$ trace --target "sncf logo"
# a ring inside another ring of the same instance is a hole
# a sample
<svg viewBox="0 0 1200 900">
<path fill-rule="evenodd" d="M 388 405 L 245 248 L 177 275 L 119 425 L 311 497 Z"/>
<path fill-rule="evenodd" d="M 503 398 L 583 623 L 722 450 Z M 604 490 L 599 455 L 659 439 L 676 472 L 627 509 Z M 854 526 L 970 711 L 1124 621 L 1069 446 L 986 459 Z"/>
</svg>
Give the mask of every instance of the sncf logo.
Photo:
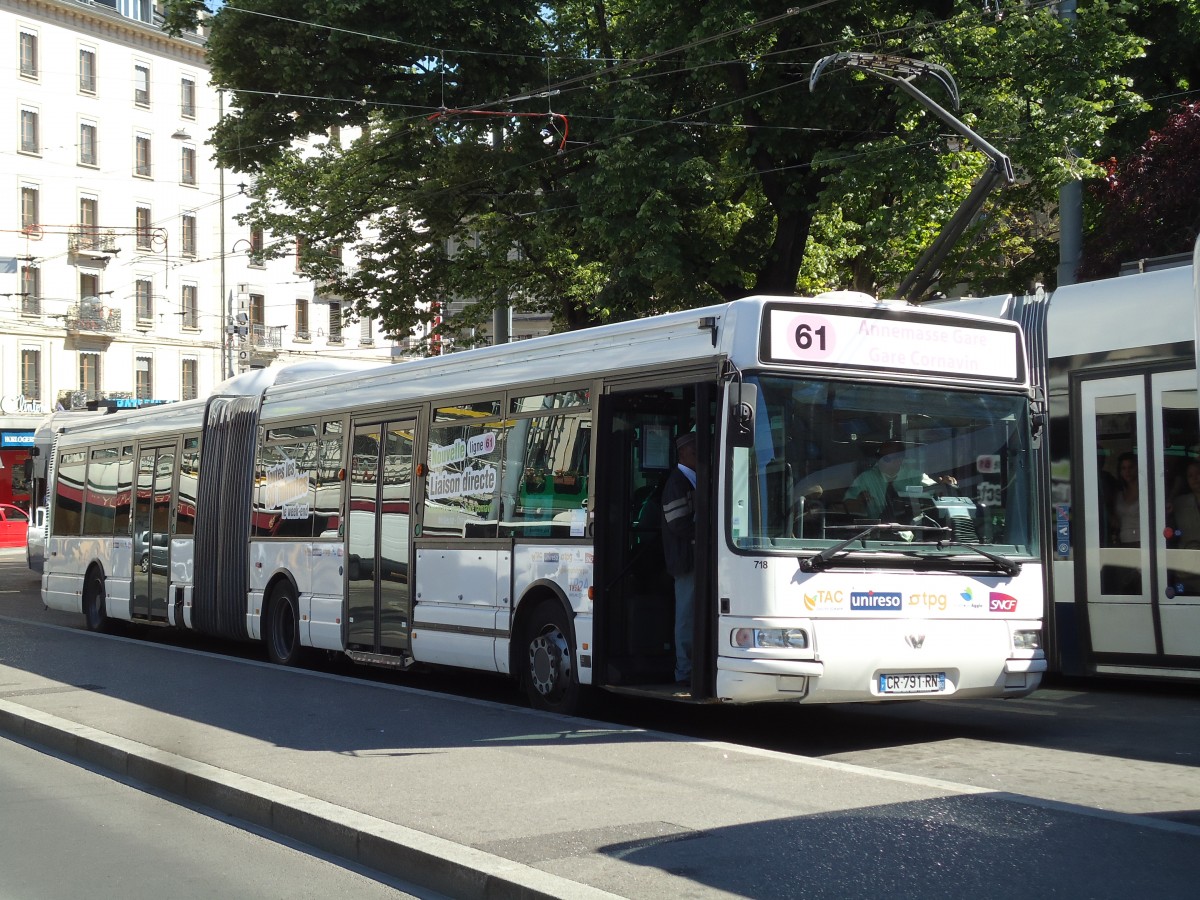
<svg viewBox="0 0 1200 900">
<path fill-rule="evenodd" d="M 1003 612 L 1008 613 L 1015 612 L 1017 608 L 1017 599 L 1009 595 L 999 592 L 989 592 L 989 610 L 992 612 Z"/>
</svg>

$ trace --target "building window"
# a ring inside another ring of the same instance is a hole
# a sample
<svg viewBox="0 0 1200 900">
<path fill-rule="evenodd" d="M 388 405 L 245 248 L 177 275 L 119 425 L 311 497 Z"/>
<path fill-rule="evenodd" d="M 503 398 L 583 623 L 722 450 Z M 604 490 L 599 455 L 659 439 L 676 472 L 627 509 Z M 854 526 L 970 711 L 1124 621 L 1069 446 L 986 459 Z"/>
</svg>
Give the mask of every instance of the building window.
<svg viewBox="0 0 1200 900">
<path fill-rule="evenodd" d="M 38 75 L 38 38 L 36 34 L 31 32 L 22 30 L 19 35 L 20 74 L 24 77 L 36 79 Z"/>
<path fill-rule="evenodd" d="M 254 333 L 261 336 L 262 330 L 265 326 L 265 296 L 261 294 L 249 294 L 249 319 Z"/>
<path fill-rule="evenodd" d="M 91 272 L 81 271 L 79 284 L 80 300 L 89 299 L 94 300 L 98 298 L 99 294 L 99 275 Z"/>
<path fill-rule="evenodd" d="M 181 400 L 190 400 L 198 398 L 198 360 L 184 357 L 181 361 L 181 381 L 180 386 Z"/>
<path fill-rule="evenodd" d="M 80 351 L 79 356 L 79 390 L 84 394 L 86 399 L 99 399 L 101 371 L 101 360 L 99 352 L 87 351 Z"/>
<path fill-rule="evenodd" d="M 181 242 L 183 255 L 193 257 L 196 255 L 196 217 L 192 214 L 183 214 L 181 217 Z"/>
<path fill-rule="evenodd" d="M 190 147 L 184 146 L 181 152 L 181 183 L 189 185 L 196 185 L 196 152 L 194 147 Z"/>
<path fill-rule="evenodd" d="M 296 301 L 296 327 L 295 334 L 298 341 L 308 341 L 313 336 L 308 333 L 308 301 L 299 297 Z"/>
<path fill-rule="evenodd" d="M 152 280 L 140 278 L 135 281 L 136 317 L 139 325 L 152 323 L 153 311 Z"/>
<path fill-rule="evenodd" d="M 27 231 L 39 224 L 39 189 L 32 186 L 21 186 L 21 229 Z"/>
<path fill-rule="evenodd" d="M 79 91 L 86 94 L 96 94 L 96 55 L 94 50 L 82 47 L 79 52 Z"/>
<path fill-rule="evenodd" d="M 342 343 L 343 339 L 342 332 L 343 325 L 342 308 L 342 304 L 336 300 L 329 303 L 329 343 Z"/>
<path fill-rule="evenodd" d="M 37 316 L 41 314 L 41 289 L 40 270 L 37 266 L 29 265 L 21 265 L 21 310 L 24 315 Z"/>
<path fill-rule="evenodd" d="M 21 354 L 21 392 L 27 401 L 39 401 L 42 395 L 41 380 L 41 351 L 34 349 L 22 349 Z"/>
<path fill-rule="evenodd" d="M 38 112 L 32 109 L 22 108 L 20 112 L 20 148 L 22 152 L 35 154 L 40 153 Z"/>
<path fill-rule="evenodd" d="M 150 84 L 149 67 L 142 65 L 135 65 L 135 104 L 142 106 L 149 106 L 150 100 Z"/>
<path fill-rule="evenodd" d="M 197 329 L 199 325 L 198 318 L 199 318 L 197 302 L 198 290 L 196 284 L 184 284 L 181 289 L 181 324 L 183 328 L 192 329 Z"/>
<path fill-rule="evenodd" d="M 153 396 L 152 371 L 152 357 L 138 355 L 135 360 L 135 396 L 137 400 L 150 400 Z"/>
<path fill-rule="evenodd" d="M 250 246 L 248 266 L 256 268 L 264 268 L 264 263 L 262 257 L 264 246 L 264 231 L 262 227 L 256 226 L 251 229 L 250 234 Z"/>
<path fill-rule="evenodd" d="M 360 346 L 374 346 L 374 341 L 372 327 L 372 321 L 369 317 L 365 317 L 360 320 Z"/>
<path fill-rule="evenodd" d="M 151 211 L 149 207 L 139 206 L 136 209 L 135 229 L 137 250 L 152 250 Z"/>
<path fill-rule="evenodd" d="M 80 124 L 79 155 L 79 164 L 87 166 L 97 166 L 97 125 L 85 122 Z"/>
<path fill-rule="evenodd" d="M 310 340 L 309 319 L 309 304 L 306 299 L 298 298 L 295 303 L 295 338 L 298 340 Z"/>
<path fill-rule="evenodd" d="M 135 175 L 145 177 L 151 177 L 151 145 L 149 136 L 138 135 L 135 140 Z"/>
<path fill-rule="evenodd" d="M 193 146 L 185 146 L 181 158 L 179 179 L 186 185 L 192 185 L 196 184 L 196 148 Z"/>
<path fill-rule="evenodd" d="M 194 79 L 186 77 L 182 77 L 180 85 L 180 112 L 182 117 L 189 118 L 194 118 L 196 113 L 195 107 L 196 89 L 196 85 Z"/>
<path fill-rule="evenodd" d="M 80 249 L 96 249 L 99 245 L 98 214 L 98 199 L 83 196 L 80 200 Z"/>
</svg>

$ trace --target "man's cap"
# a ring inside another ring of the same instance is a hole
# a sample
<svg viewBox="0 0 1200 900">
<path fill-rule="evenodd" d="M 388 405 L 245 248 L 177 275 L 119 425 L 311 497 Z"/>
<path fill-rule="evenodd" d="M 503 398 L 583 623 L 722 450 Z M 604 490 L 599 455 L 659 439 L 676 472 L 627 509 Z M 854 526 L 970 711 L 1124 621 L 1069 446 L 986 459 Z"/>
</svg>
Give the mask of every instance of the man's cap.
<svg viewBox="0 0 1200 900">
<path fill-rule="evenodd" d="M 687 447 L 695 445 L 696 435 L 694 432 L 687 432 L 678 436 L 675 443 L 677 450 L 681 450 Z"/>
<path fill-rule="evenodd" d="M 906 446 L 903 441 L 892 439 L 883 442 L 880 446 L 878 452 L 879 457 L 885 456 L 896 453 L 902 453 L 906 451 Z"/>
</svg>

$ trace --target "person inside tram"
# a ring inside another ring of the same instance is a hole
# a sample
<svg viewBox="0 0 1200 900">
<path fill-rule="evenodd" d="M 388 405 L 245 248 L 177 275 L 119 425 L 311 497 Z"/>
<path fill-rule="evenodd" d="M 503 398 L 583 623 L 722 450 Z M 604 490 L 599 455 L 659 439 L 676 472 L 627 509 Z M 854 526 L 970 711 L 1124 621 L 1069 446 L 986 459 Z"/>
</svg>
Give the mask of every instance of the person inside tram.
<svg viewBox="0 0 1200 900">
<path fill-rule="evenodd" d="M 855 478 L 846 492 L 845 499 L 847 510 L 863 518 L 896 522 L 909 521 L 917 514 L 912 502 L 912 489 L 922 490 L 936 485 L 957 486 L 957 480 L 952 476 L 947 475 L 934 478 L 915 469 L 905 469 L 907 447 L 903 441 L 891 439 L 883 441 L 878 449 L 875 464 Z"/>
<path fill-rule="evenodd" d="M 1178 548 L 1195 550 L 1200 548 L 1200 460 L 1191 460 L 1186 466 L 1186 488 L 1172 499 L 1170 510 Z"/>
<path fill-rule="evenodd" d="M 1113 545 L 1119 547 L 1140 547 L 1140 502 L 1138 480 L 1138 457 L 1130 451 L 1118 456 L 1118 484 L 1116 493 L 1113 499 Z"/>
</svg>

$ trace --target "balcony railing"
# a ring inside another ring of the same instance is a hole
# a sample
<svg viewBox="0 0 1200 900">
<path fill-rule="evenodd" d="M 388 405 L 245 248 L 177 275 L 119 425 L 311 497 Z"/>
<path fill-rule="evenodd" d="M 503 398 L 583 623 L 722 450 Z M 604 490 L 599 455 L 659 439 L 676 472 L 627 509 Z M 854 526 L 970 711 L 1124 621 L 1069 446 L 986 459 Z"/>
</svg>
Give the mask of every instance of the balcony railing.
<svg viewBox="0 0 1200 900">
<path fill-rule="evenodd" d="M 68 250 L 73 253 L 114 254 L 119 252 L 115 234 L 110 231 L 101 232 L 97 229 L 84 226 L 72 230 L 68 236 Z"/>
<path fill-rule="evenodd" d="M 21 307 L 21 315 L 28 317 L 38 317 L 42 315 L 42 302 L 39 296 L 22 296 Z"/>
<path fill-rule="evenodd" d="M 97 334 L 116 334 L 121 332 L 121 312 L 97 304 L 84 302 L 70 307 L 65 317 L 65 327 L 69 332 Z"/>
<path fill-rule="evenodd" d="M 89 408 L 89 404 L 112 402 L 119 404 L 123 401 L 125 407 L 134 407 L 138 405 L 129 403 L 133 396 L 132 392 L 91 389 L 69 389 L 59 391 L 56 400 L 57 406 L 67 410 L 84 410 Z"/>
<path fill-rule="evenodd" d="M 253 324 L 249 329 L 248 340 L 251 346 L 259 350 L 279 349 L 281 347 L 283 326 L 268 326 Z"/>
</svg>

